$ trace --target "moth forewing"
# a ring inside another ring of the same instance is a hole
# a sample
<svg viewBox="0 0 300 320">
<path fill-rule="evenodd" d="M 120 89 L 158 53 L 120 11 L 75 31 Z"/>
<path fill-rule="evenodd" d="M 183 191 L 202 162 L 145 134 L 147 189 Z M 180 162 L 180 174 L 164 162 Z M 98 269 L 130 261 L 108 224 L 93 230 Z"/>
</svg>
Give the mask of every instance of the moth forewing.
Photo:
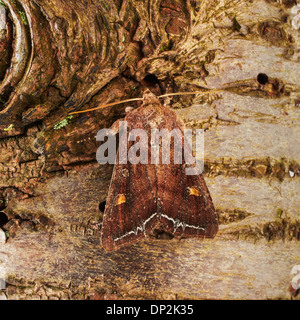
<svg viewBox="0 0 300 320">
<path fill-rule="evenodd" d="M 126 161 L 122 158 L 121 164 L 118 156 L 114 169 L 103 219 L 101 238 L 103 247 L 107 251 L 114 250 L 122 246 L 130 244 L 147 235 L 160 235 L 164 233 L 172 236 L 187 237 L 214 237 L 218 230 L 218 219 L 210 195 L 202 175 L 186 175 L 186 167 L 192 167 L 196 165 L 186 164 L 182 155 L 176 155 L 179 133 L 184 133 L 184 126 L 182 120 L 178 118 L 175 112 L 166 107 L 162 106 L 158 98 L 148 90 L 144 93 L 142 106 L 134 110 L 126 115 L 127 132 L 139 129 L 147 133 L 148 139 L 141 139 L 140 144 L 147 143 L 149 149 L 148 162 Z M 162 148 L 155 143 L 159 151 L 155 155 L 151 155 L 152 147 L 151 130 L 166 130 L 173 133 L 173 139 L 169 146 L 170 151 L 167 158 L 163 155 Z M 134 141 L 127 141 L 126 145 L 122 152 L 127 151 L 127 156 L 131 152 Z M 191 148 L 181 135 L 181 148 Z M 160 161 L 169 160 L 165 162 L 157 162 L 157 154 Z M 154 163 L 150 162 L 152 158 L 156 159 Z M 180 156 L 182 161 L 178 161 Z"/>
</svg>

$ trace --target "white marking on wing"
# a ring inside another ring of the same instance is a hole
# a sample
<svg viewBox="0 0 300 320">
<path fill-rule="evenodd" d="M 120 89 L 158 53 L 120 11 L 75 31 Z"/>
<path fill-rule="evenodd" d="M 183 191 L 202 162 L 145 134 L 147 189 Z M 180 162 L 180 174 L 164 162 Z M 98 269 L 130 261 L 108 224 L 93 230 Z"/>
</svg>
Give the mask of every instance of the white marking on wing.
<svg viewBox="0 0 300 320">
<path fill-rule="evenodd" d="M 138 232 L 144 232 L 145 236 L 146 235 L 145 232 L 145 228 L 146 224 L 154 218 L 157 214 L 157 212 L 156 212 L 147 219 L 139 226 L 134 230 L 130 231 L 119 237 L 113 240 L 115 241 L 115 242 L 120 240 L 126 237 L 131 234 L 135 234 L 137 237 Z"/>
<path fill-rule="evenodd" d="M 182 227 L 183 231 L 184 232 L 186 228 L 191 228 L 205 231 L 205 228 L 198 226 L 190 225 L 177 219 L 175 220 L 172 218 L 164 214 L 161 214 L 161 217 L 163 217 L 173 222 L 174 226 L 174 231 L 175 233 L 178 228 Z M 116 242 L 130 235 L 131 234 L 135 234 L 137 237 L 138 232 L 144 232 L 145 236 L 145 228 L 146 224 L 154 218 L 157 214 L 157 213 L 152 214 L 147 220 L 145 220 L 143 224 L 139 226 L 134 230 L 130 231 L 119 237 L 113 240 Z"/>
<path fill-rule="evenodd" d="M 184 232 L 186 228 L 191 228 L 199 230 L 201 230 L 205 231 L 205 228 L 198 226 L 191 225 L 184 223 L 186 222 L 181 222 L 181 221 L 177 219 L 175 221 L 173 218 L 166 216 L 168 215 L 162 214 L 161 217 L 163 217 L 173 222 L 174 226 L 174 231 L 175 233 L 178 228 L 182 227 L 183 231 Z"/>
</svg>

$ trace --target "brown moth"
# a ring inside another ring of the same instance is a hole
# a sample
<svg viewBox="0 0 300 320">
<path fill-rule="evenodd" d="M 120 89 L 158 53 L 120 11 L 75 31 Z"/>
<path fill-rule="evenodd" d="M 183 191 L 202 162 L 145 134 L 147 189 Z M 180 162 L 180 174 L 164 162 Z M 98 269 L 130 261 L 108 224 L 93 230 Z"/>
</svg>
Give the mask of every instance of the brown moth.
<svg viewBox="0 0 300 320">
<path fill-rule="evenodd" d="M 153 235 L 157 237 L 164 237 L 164 235 L 183 237 L 211 238 L 215 236 L 218 230 L 218 220 L 209 191 L 201 174 L 195 175 L 186 175 L 186 163 L 176 164 L 174 160 L 174 140 L 170 145 L 170 164 L 151 164 L 151 152 L 149 152 L 147 164 L 139 163 L 135 164 L 129 163 L 124 164 L 119 162 L 117 157 L 111 181 L 104 214 L 101 235 L 102 246 L 107 251 L 115 250 L 122 246 L 128 245 L 146 236 Z M 128 131 L 135 129 L 142 129 L 146 131 L 149 137 L 152 129 L 166 129 L 170 131 L 176 129 L 183 134 L 184 124 L 171 109 L 162 105 L 157 97 L 148 90 L 146 90 L 143 97 L 141 106 L 127 114 L 125 118 Z M 134 142 L 129 141 L 127 147 L 127 153 Z M 160 148 L 159 155 L 161 160 L 163 155 Z M 112 127 L 116 132 L 117 122 Z M 150 150 L 150 138 L 148 144 Z"/>
</svg>

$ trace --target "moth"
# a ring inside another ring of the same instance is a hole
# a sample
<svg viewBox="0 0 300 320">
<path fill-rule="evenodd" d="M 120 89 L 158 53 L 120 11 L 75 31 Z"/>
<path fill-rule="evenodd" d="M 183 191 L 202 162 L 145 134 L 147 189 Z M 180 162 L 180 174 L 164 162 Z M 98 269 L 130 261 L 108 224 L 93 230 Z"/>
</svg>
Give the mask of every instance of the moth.
<svg viewBox="0 0 300 320">
<path fill-rule="evenodd" d="M 201 174 L 195 175 L 186 175 L 187 164 L 183 160 L 181 164 L 174 161 L 174 153 L 175 139 L 170 145 L 170 164 L 151 163 L 151 152 L 149 152 L 148 164 L 139 163 L 133 164 L 129 162 L 120 164 L 118 156 L 114 167 L 104 213 L 101 234 L 101 242 L 105 251 L 111 251 L 133 243 L 146 236 L 186 238 L 190 237 L 205 238 L 213 238 L 218 230 L 218 219 L 209 191 Z M 161 104 L 159 99 L 147 88 L 142 99 L 142 105 L 125 116 L 128 131 L 139 129 L 145 130 L 150 137 L 151 129 L 166 129 L 170 131 L 175 129 L 183 134 L 184 130 L 184 123 L 173 110 Z M 133 142 L 128 142 L 127 151 L 132 146 Z M 162 148 L 160 148 L 158 157 L 162 158 Z M 116 133 L 117 122 L 112 127 Z M 149 150 L 151 149 L 149 139 Z"/>
</svg>

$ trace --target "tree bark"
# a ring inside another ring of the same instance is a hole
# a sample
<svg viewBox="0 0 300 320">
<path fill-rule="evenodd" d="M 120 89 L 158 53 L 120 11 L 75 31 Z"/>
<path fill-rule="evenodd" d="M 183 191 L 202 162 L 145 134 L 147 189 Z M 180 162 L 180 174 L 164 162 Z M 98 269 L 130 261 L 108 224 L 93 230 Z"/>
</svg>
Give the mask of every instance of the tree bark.
<svg viewBox="0 0 300 320">
<path fill-rule="evenodd" d="M 0 245 L 0 278 L 5 278 L 6 288 L 1 294 L 11 299 L 289 299 L 293 267 L 300 264 L 300 222 L 299 218 L 300 156 L 299 138 L 300 134 L 300 66 L 299 61 L 300 31 L 295 29 L 291 9 L 297 2 L 293 0 L 271 1 L 212 0 L 192 1 L 121 0 L 105 1 L 80 0 L 72 2 L 65 0 L 2 0 L 0 7 L 5 27 L 5 36 L 1 36 L 0 133 L 0 232 L 6 236 Z M 70 112 L 93 108 L 103 104 L 141 96 L 147 86 L 155 93 L 195 91 L 205 88 L 224 90 L 220 93 L 173 98 L 171 105 L 189 128 L 205 130 L 205 168 L 204 177 L 219 215 L 220 229 L 216 238 L 209 240 L 159 240 L 148 238 L 114 252 L 106 253 L 101 246 L 100 236 L 103 213 L 100 204 L 106 199 L 113 166 L 97 164 L 96 151 L 99 146 L 95 137 L 99 129 L 108 127 L 116 120 L 125 116 L 125 106 L 138 106 L 136 102 L 71 116 Z"/>
</svg>

